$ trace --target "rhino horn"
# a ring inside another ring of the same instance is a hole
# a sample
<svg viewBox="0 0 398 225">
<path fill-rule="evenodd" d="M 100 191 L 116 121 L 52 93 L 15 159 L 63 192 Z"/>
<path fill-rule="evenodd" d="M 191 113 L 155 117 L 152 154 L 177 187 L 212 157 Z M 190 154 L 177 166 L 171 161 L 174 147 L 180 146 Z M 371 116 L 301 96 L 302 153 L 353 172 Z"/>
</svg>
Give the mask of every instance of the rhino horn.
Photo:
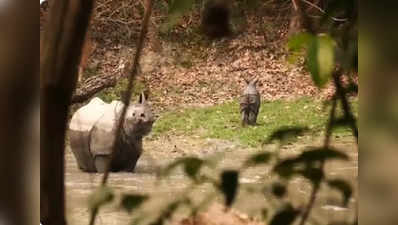
<svg viewBox="0 0 398 225">
<path fill-rule="evenodd" d="M 252 80 L 252 84 L 256 85 L 258 81 L 258 77 L 256 77 Z"/>
<path fill-rule="evenodd" d="M 141 92 L 140 96 L 139 97 L 138 103 L 143 104 L 145 103 L 147 97 L 144 92 Z"/>
</svg>

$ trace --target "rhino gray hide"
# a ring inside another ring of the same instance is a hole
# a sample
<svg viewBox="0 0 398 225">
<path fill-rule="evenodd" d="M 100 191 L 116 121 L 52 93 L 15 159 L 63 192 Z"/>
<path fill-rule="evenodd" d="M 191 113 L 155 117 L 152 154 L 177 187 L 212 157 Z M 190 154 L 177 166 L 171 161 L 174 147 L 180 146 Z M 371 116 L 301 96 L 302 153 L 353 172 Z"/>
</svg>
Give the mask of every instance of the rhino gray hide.
<svg viewBox="0 0 398 225">
<path fill-rule="evenodd" d="M 260 95 L 256 88 L 256 85 L 258 81 L 258 79 L 256 78 L 249 82 L 249 81 L 245 80 L 247 84 L 247 85 L 240 100 L 240 112 L 242 115 L 242 124 L 245 125 L 255 125 L 261 103 L 260 99 Z"/>
<path fill-rule="evenodd" d="M 117 121 L 124 105 L 121 101 L 114 101 L 108 104 L 97 98 L 93 98 L 89 103 L 78 110 L 73 116 L 69 126 L 70 146 L 80 169 L 89 172 L 105 172 L 107 163 L 110 159 L 116 131 Z M 150 107 L 145 100 L 145 96 L 141 94 L 138 103 L 129 106 L 121 134 L 116 143 L 115 154 L 111 164 L 110 170 L 113 172 L 122 171 L 133 171 L 142 152 L 142 138 L 149 133 L 155 120 Z"/>
</svg>

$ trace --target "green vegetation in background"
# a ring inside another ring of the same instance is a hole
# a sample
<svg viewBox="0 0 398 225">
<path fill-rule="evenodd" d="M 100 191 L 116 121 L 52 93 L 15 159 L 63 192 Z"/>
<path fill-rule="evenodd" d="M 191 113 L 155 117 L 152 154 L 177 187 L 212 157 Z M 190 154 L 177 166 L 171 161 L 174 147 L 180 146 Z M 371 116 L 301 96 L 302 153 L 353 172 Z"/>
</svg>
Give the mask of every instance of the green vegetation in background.
<svg viewBox="0 0 398 225">
<path fill-rule="evenodd" d="M 115 87 L 105 89 L 94 96 L 100 98 L 104 101 L 108 103 L 109 103 L 114 100 L 118 100 L 120 101 L 124 91 L 125 91 L 128 85 L 128 80 L 127 78 L 123 78 L 117 82 Z M 138 81 L 134 81 L 133 96 L 131 101 L 136 102 L 138 98 L 135 96 L 139 96 L 139 94 L 143 91 L 145 87 L 143 83 L 137 80 Z"/>
<path fill-rule="evenodd" d="M 266 141 L 272 133 L 282 127 L 294 127 L 299 126 L 308 127 L 313 135 L 316 135 L 324 129 L 328 118 L 329 107 L 324 107 L 324 102 L 307 98 L 302 98 L 297 100 L 287 101 L 280 100 L 269 102 L 264 101 L 261 106 L 257 121 L 258 126 L 241 127 L 241 117 L 239 113 L 239 106 L 236 101 L 206 108 L 190 108 L 163 113 L 154 125 L 153 132 L 153 138 L 162 134 L 167 133 L 178 135 L 199 135 L 202 137 L 216 138 L 237 141 L 250 146 L 257 146 Z M 344 127 L 340 127 L 335 129 L 335 134 L 342 135 L 351 135 L 350 130 Z M 354 114 L 357 115 L 358 109 L 358 99 L 352 99 Z M 341 110 L 338 110 L 338 115 L 342 114 Z"/>
</svg>

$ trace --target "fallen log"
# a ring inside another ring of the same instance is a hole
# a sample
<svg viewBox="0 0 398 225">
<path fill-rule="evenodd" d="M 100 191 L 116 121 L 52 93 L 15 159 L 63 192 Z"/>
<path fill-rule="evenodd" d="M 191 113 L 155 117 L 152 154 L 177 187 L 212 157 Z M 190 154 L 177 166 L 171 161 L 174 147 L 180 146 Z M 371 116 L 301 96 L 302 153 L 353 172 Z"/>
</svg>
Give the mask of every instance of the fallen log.
<svg viewBox="0 0 398 225">
<path fill-rule="evenodd" d="M 83 84 L 78 88 L 76 90 L 72 98 L 71 103 L 72 104 L 81 103 L 87 101 L 97 93 L 106 88 L 114 87 L 116 84 L 119 77 L 121 76 L 103 75 L 101 76 L 97 76 L 91 77 L 85 80 Z"/>
</svg>

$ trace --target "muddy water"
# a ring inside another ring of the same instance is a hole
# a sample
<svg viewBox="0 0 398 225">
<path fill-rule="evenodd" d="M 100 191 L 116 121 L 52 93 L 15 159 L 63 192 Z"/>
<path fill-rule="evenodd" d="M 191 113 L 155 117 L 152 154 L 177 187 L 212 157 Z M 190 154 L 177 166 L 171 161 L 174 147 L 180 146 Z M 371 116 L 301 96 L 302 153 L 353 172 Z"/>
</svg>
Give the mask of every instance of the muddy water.
<svg viewBox="0 0 398 225">
<path fill-rule="evenodd" d="M 248 156 L 261 150 L 248 148 L 232 142 L 210 139 L 202 139 L 190 137 L 163 137 L 158 139 L 145 141 L 145 151 L 137 166 L 135 173 L 111 173 L 108 184 L 115 190 L 116 198 L 113 203 L 101 209 L 96 225 L 122 225 L 131 223 L 132 216 L 120 209 L 118 200 L 121 193 L 143 193 L 148 194 L 152 197 L 141 209 L 140 214 L 144 215 L 145 221 L 149 221 L 155 217 L 160 210 L 164 209 L 168 203 L 179 198 L 182 192 L 189 190 L 190 195 L 195 202 L 201 201 L 210 193 L 214 193 L 212 185 L 205 185 L 191 189 L 191 183 L 184 175 L 182 171 L 178 170 L 167 178 L 159 182 L 156 176 L 156 171 L 175 159 L 184 156 L 192 155 L 211 159 L 217 162 L 216 168 L 203 171 L 215 177 L 221 170 L 238 168 Z M 271 174 L 269 165 L 247 169 L 240 174 L 241 189 L 234 207 L 254 218 L 260 218 L 262 208 L 267 207 L 271 216 L 274 209 L 280 207 L 282 202 L 271 195 L 270 190 L 270 185 L 277 177 Z M 77 168 L 76 162 L 69 148 L 66 157 L 66 193 L 68 222 L 72 225 L 87 225 L 89 218 L 89 211 L 87 205 L 87 197 L 100 183 L 102 175 L 84 173 Z M 310 221 L 314 224 L 326 224 L 337 221 L 351 221 L 355 214 L 356 203 L 353 197 L 350 201 L 347 208 L 341 207 L 342 199 L 339 192 L 324 186 L 318 196 Z M 349 181 L 354 188 L 354 197 L 356 194 L 357 186 L 356 182 L 357 178 L 358 154 L 352 138 L 338 138 L 334 142 L 336 147 L 347 153 L 352 159 L 348 162 L 331 162 L 326 164 L 327 178 L 342 178 Z M 292 202 L 296 206 L 304 206 L 308 201 L 311 191 L 311 185 L 304 179 L 298 178 L 289 183 L 288 190 L 288 196 L 283 200 Z M 298 144 L 286 146 L 280 150 L 281 157 L 287 157 L 300 153 L 303 148 L 310 145 L 315 146 L 321 145 L 321 140 L 307 140 L 303 139 Z M 187 211 L 183 209 L 176 214 L 175 221 L 181 219 Z M 269 151 L 275 151 L 276 147 L 270 145 L 262 149 Z M 217 196 L 216 200 L 223 201 L 221 196 Z"/>
</svg>

